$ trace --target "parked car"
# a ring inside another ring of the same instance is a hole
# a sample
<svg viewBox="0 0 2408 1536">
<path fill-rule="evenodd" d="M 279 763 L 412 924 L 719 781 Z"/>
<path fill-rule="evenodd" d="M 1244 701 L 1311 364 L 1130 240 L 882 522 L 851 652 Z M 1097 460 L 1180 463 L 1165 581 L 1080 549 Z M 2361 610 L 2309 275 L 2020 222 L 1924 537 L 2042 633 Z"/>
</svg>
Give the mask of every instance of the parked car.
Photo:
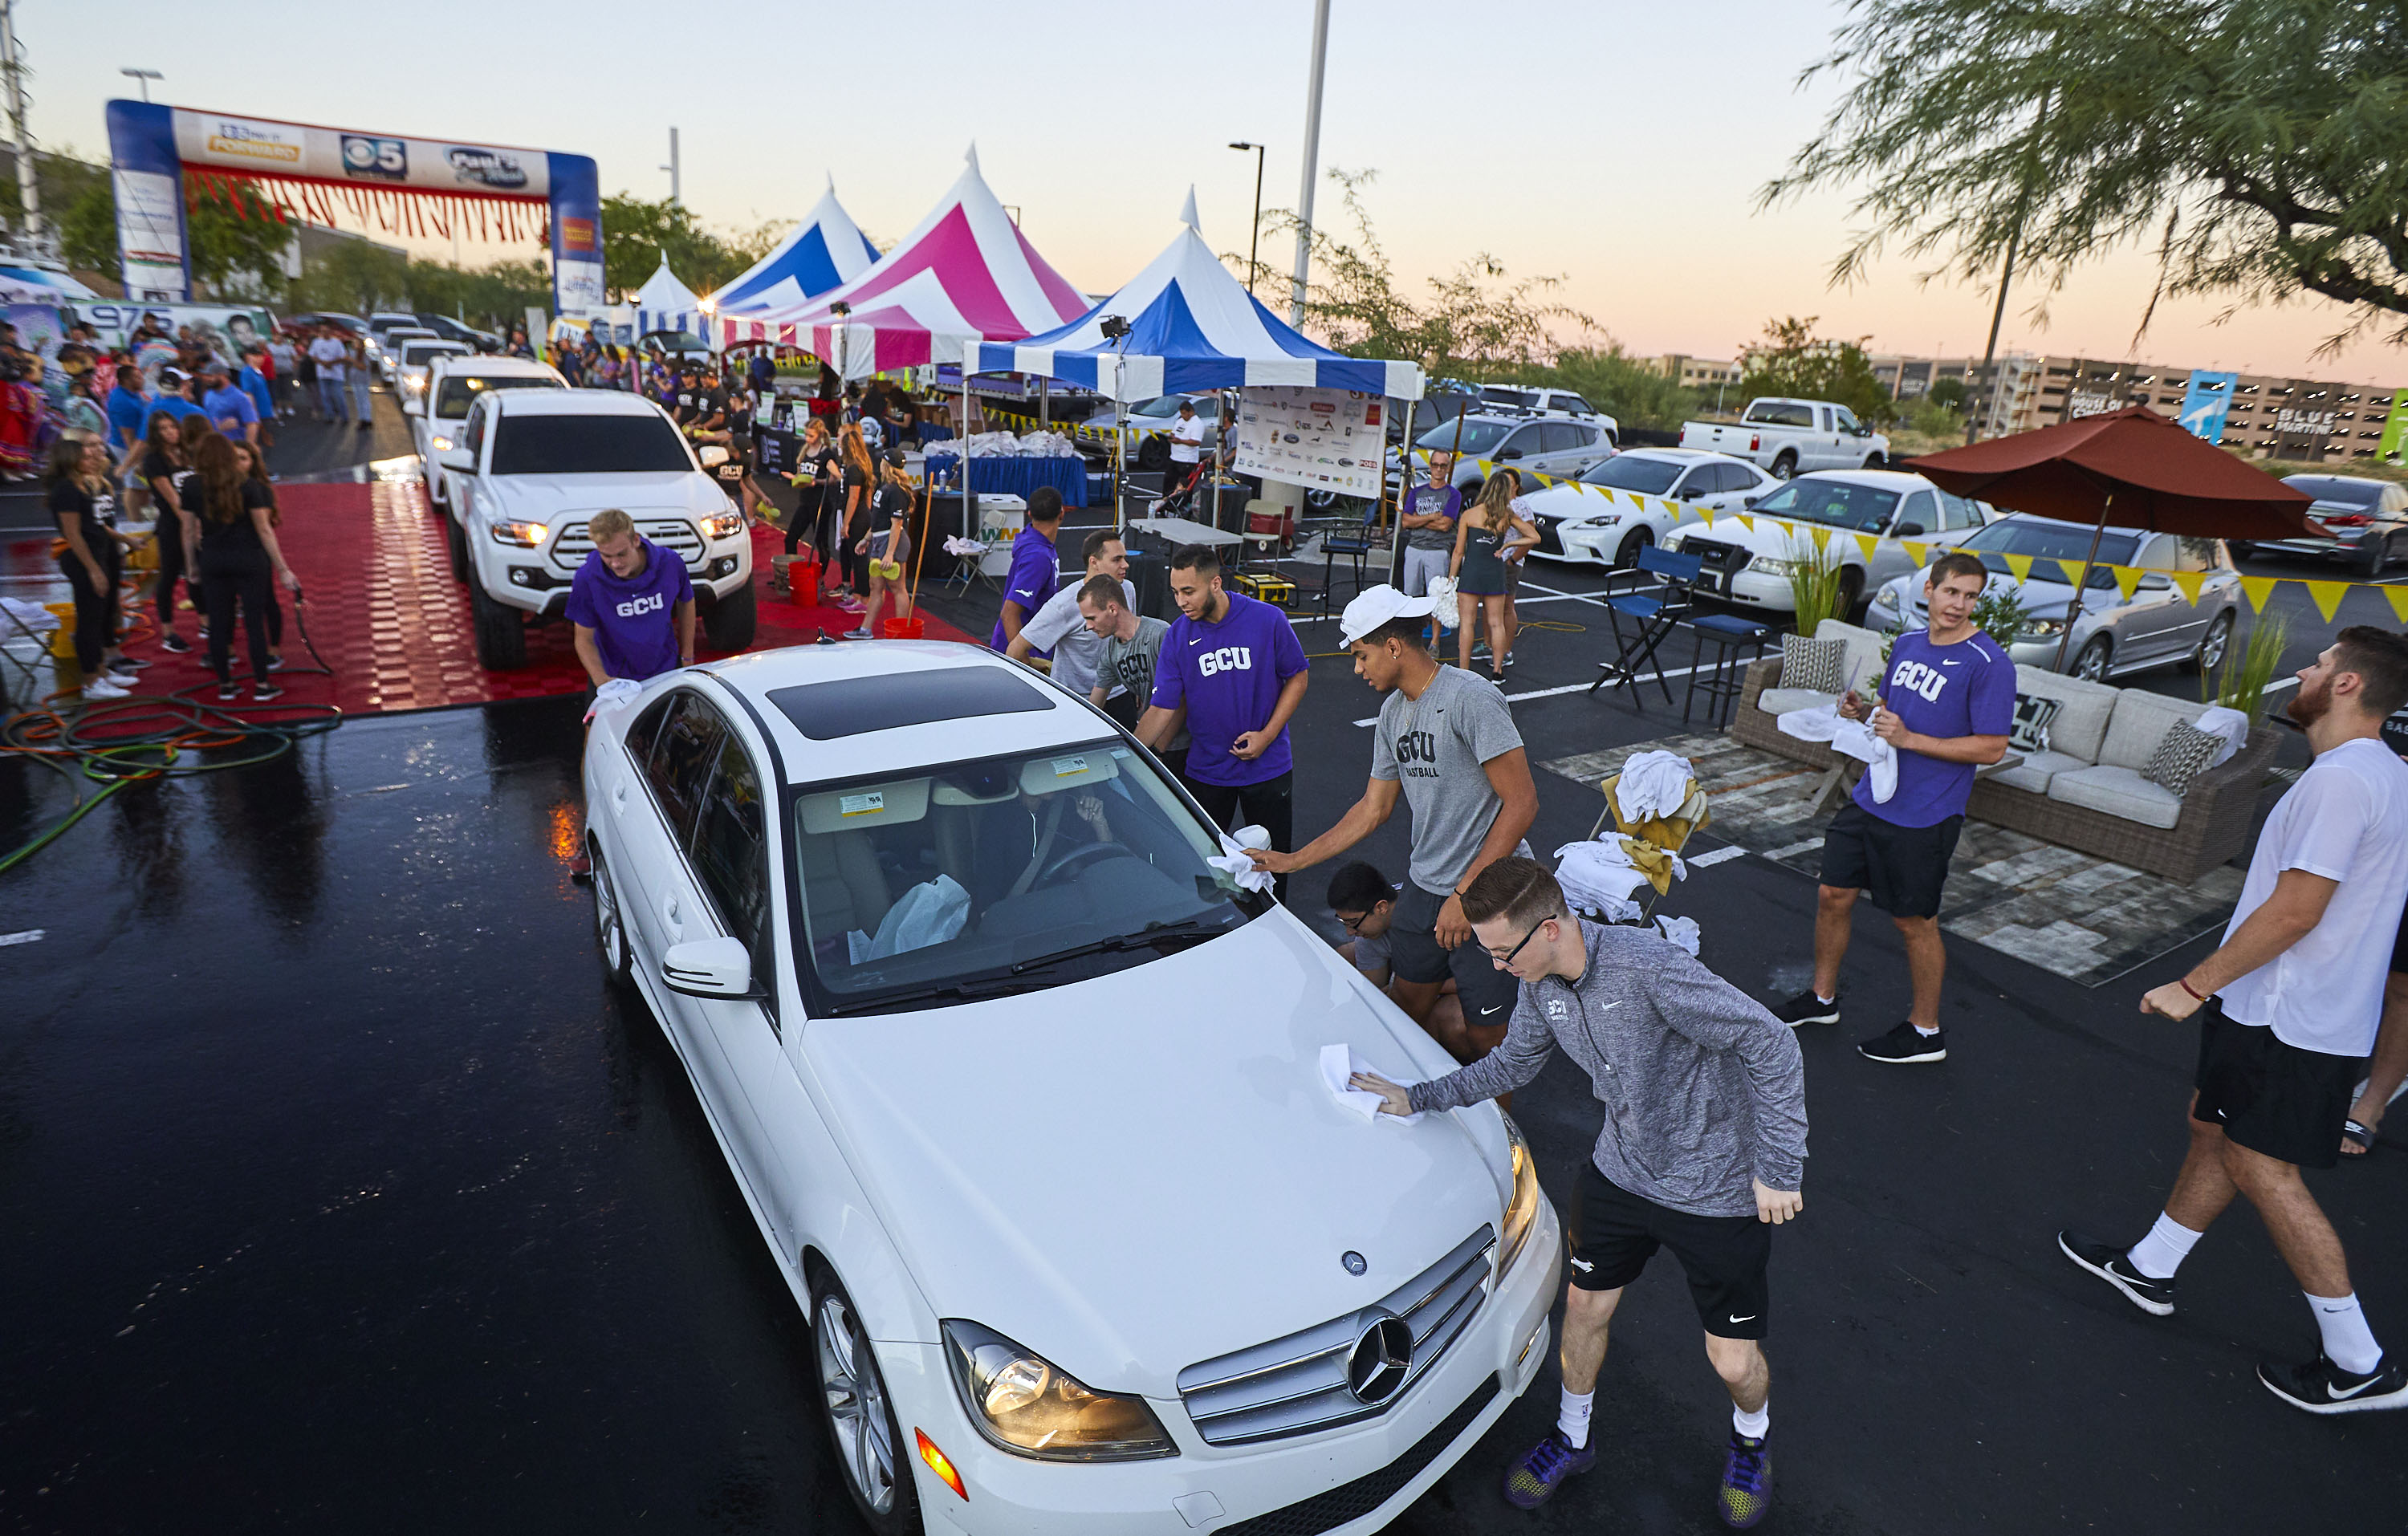
<svg viewBox="0 0 2408 1536">
<path fill-rule="evenodd" d="M 469 355 L 469 349 L 456 341 L 411 337 L 401 343 L 395 372 L 394 388 L 405 399 L 423 396 L 435 358 Z"/>
<path fill-rule="evenodd" d="M 1571 562 L 1627 567 L 1635 564 L 1639 552 L 1658 540 L 1675 523 L 1674 503 L 1736 513 L 1746 498 L 1776 487 L 1777 482 L 1751 464 L 1724 455 L 1668 447 L 1627 450 L 1581 474 L 1576 484 L 1544 487 L 1528 497 L 1528 511 L 1541 535 L 1533 555 Z M 1621 493 L 1609 498 L 1577 487 L 1591 487 Z"/>
<path fill-rule="evenodd" d="M 432 312 L 420 312 L 415 316 L 417 323 L 447 339 L 460 342 L 476 352 L 497 352 L 502 347 L 502 338 L 494 333 L 470 326 L 453 318 Z"/>
<path fill-rule="evenodd" d="M 1204 452 L 1217 452 L 1221 398 L 1216 393 L 1171 394 L 1144 401 L 1127 409 L 1125 423 L 1110 405 L 1068 430 L 1083 454 L 1110 461 L 1115 456 L 1115 433 L 1125 433 L 1127 464 L 1133 468 L 1150 473 L 1161 472 L 1169 462 L 1168 426 L 1176 420 L 1182 401 L 1192 401 L 1205 424 Z"/>
<path fill-rule="evenodd" d="M 437 457 L 453 480 L 447 530 L 453 574 L 468 585 L 475 647 L 481 665 L 497 671 L 525 665 L 525 625 L 557 620 L 565 610 L 573 576 L 594 548 L 585 523 L 604 508 L 627 510 L 638 534 L 682 560 L 694 583 L 699 622 L 714 649 L 738 652 L 753 641 L 757 618 L 747 520 L 700 462 L 666 412 L 651 400 L 619 391 L 486 390 L 471 404 L 459 440 Z"/>
<path fill-rule="evenodd" d="M 673 366 L 681 367 L 690 362 L 704 369 L 712 366 L 716 360 L 708 343 L 691 333 L 681 330 L 645 332 L 638 343 L 639 351 L 663 357 Z"/>
<path fill-rule="evenodd" d="M 1904 538 L 1953 546 L 1989 517 L 1985 505 L 1947 494 L 1918 474 L 1886 470 L 1810 472 L 1751 502 L 1759 517 L 1751 531 L 1727 519 L 1706 525 L 1688 523 L 1663 537 L 1662 545 L 1702 557 L 1699 591 L 1746 607 L 1788 612 L 1796 608 L 1789 580 L 1817 524 L 1832 529 L 1826 553 L 1841 566 L 1838 616 L 1848 617 L 1867 594 L 1918 566 L 1895 541 Z M 1883 538 L 1869 560 L 1855 538 L 1838 535 L 1875 535 Z"/>
<path fill-rule="evenodd" d="M 895 641 L 752 653 L 666 674 L 595 722 L 581 767 L 597 943 L 606 975 L 647 1002 L 680 1058 L 766 1247 L 809 1327 L 804 1351 L 849 1494 L 873 1532 L 938 1531 L 1186 1536 L 1192 1528 L 1361 1532 L 1384 1525 L 1470 1449 L 1543 1368 L 1562 1239 L 1521 1135 L 1494 1104 L 1373 1126 L 1332 1099 L 1315 1070 L 1322 1047 L 1338 1041 L 1396 1074 L 1438 1075 L 1453 1061 L 1296 916 L 1212 867 L 1220 833 L 1172 776 L 1096 709 L 974 647 Z"/>
<path fill-rule="evenodd" d="M 390 384 L 397 389 L 401 350 L 406 343 L 413 340 L 435 341 L 442 339 L 429 329 L 413 324 L 406 326 L 394 326 L 388 329 L 381 339 L 369 341 L 368 350 L 372 364 Z"/>
<path fill-rule="evenodd" d="M 1484 407 L 1494 410 L 1519 411 L 1539 415 L 1560 415 L 1598 421 L 1607 428 L 1609 439 L 1618 443 L 1619 431 L 1616 420 L 1594 407 L 1574 391 L 1547 387 L 1489 384 L 1479 387 Z"/>
<path fill-rule="evenodd" d="M 2408 555 L 2408 486 L 2372 478 L 2309 473 L 2284 477 L 2284 483 L 2315 498 L 2306 515 L 2330 531 L 2331 538 L 2300 538 L 2273 541 L 2231 543 L 2233 554 L 2265 553 L 2301 554 L 2339 560 L 2372 577 Z"/>
<path fill-rule="evenodd" d="M 2127 597 L 2111 570 L 2093 567 L 2069 645 L 2064 639 L 2073 590 L 2071 579 L 2052 562 L 2084 560 L 2094 532 L 2092 526 L 2012 512 L 1986 523 L 1956 546 L 1983 559 L 1993 590 L 2016 589 L 2028 622 L 2009 653 L 2017 664 L 2054 669 L 2061 652 L 2071 659 L 2066 670 L 2087 681 L 2102 681 L 2114 674 L 2177 663 L 2194 671 L 2219 667 L 2237 622 L 2242 599 L 2239 577 L 2221 540 L 2112 527 L 2100 531 L 2095 565 L 2137 567 L 2145 572 Z M 1865 627 L 1889 632 L 1928 624 L 1922 570 L 1888 581 L 1874 596 Z M 2198 573 L 2202 579 L 2196 603 L 2175 584 L 2170 572 Z M 2019 581 L 2013 567 L 2028 556 L 2039 562 Z"/>
<path fill-rule="evenodd" d="M 1730 454 L 1746 459 L 1783 480 L 1801 472 L 1837 468 L 1879 469 L 1887 464 L 1889 440 L 1862 423 L 1846 407 L 1832 402 L 1780 397 L 1757 397 L 1748 403 L 1739 423 L 1684 422 L 1679 446 Z"/>
<path fill-rule="evenodd" d="M 1455 452 L 1456 458 L 1453 482 L 1459 487 L 1476 487 L 1484 476 L 1476 460 L 1557 479 L 1573 479 L 1614 454 L 1613 444 L 1602 422 L 1467 412 L 1458 423 L 1451 421 L 1423 435 L 1415 444 L 1416 473 L 1426 468 L 1430 452 Z"/>
<path fill-rule="evenodd" d="M 456 475 L 444 467 L 443 457 L 459 444 L 471 406 L 488 392 L 523 389 L 566 390 L 566 379 L 550 366 L 526 360 L 476 356 L 437 358 L 430 364 L 426 392 L 418 397 L 404 394 L 400 404 L 420 457 L 432 510 L 449 515 Z"/>
</svg>

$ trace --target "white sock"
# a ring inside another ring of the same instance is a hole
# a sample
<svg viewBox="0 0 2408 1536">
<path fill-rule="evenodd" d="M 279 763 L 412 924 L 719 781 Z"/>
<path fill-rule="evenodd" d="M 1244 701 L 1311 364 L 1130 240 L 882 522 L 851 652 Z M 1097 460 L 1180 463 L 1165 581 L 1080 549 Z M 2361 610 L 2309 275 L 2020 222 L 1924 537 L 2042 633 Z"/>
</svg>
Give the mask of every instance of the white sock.
<svg viewBox="0 0 2408 1536">
<path fill-rule="evenodd" d="M 1587 1394 L 1574 1394 L 1567 1389 L 1562 1392 L 1559 1413 L 1558 1428 L 1568 1443 L 1576 1449 L 1584 1447 L 1587 1440 L 1595 1390 Z"/>
<path fill-rule="evenodd" d="M 1766 1437 L 1769 1427 L 1769 1397 L 1766 1403 L 1752 1413 L 1741 1409 L 1734 1403 L 1733 1421 L 1735 1429 L 1743 1438 L 1760 1441 Z"/>
<path fill-rule="evenodd" d="M 1936 1026 L 1928 1028 L 1918 1025 L 1913 1026 L 1918 1035 L 1927 1038 L 1937 1036 L 1942 1031 Z"/>
<path fill-rule="evenodd" d="M 2137 1271 L 2146 1278 L 2159 1280 L 2172 1278 L 2202 1234 L 2175 1222 L 2170 1215 L 2161 1212 L 2148 1234 L 2129 1250 L 2128 1256 Z"/>
<path fill-rule="evenodd" d="M 2306 1295 L 2320 1329 L 2325 1356 L 2344 1371 L 2358 1375 L 2373 1371 L 2382 1360 L 2382 1352 L 2367 1324 L 2359 1302 L 2355 1293 L 2340 1298 L 2323 1298 Z"/>
</svg>

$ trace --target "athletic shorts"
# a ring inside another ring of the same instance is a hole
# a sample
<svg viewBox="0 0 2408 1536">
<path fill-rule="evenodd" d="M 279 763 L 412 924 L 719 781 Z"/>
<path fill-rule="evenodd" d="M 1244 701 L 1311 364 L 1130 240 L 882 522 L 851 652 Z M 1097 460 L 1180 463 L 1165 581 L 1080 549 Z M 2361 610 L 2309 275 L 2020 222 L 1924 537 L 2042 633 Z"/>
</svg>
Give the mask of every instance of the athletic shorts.
<svg viewBox="0 0 2408 1536">
<path fill-rule="evenodd" d="M 1874 904 L 1895 917 L 1935 917 L 1940 910 L 1942 888 L 1963 821 L 1961 814 L 1927 827 L 1907 827 L 1883 821 L 1852 801 L 1838 812 L 1825 833 L 1819 878 L 1823 886 L 1867 889 Z"/>
<path fill-rule="evenodd" d="M 1682 1265 L 1698 1317 L 1709 1334 L 1730 1339 L 1761 1340 L 1767 1337 L 1771 1227 L 1753 1214 L 1735 1216 L 1700 1215 L 1676 1211 L 1619 1187 L 1587 1160 L 1581 1170 L 1568 1235 L 1572 1286 L 1592 1292 L 1620 1289 L 1638 1278 L 1657 1249 L 1669 1247 Z"/>
<path fill-rule="evenodd" d="M 1439 946 L 1434 926 L 1445 897 L 1424 891 L 1409 880 L 1404 883 L 1396 901 L 1388 932 L 1391 942 L 1390 969 L 1396 980 L 1436 985 L 1453 975 L 1466 1021 L 1470 1026 L 1496 1028 L 1508 1024 L 1520 984 L 1510 972 L 1499 969 L 1474 936 L 1451 951 Z"/>
<path fill-rule="evenodd" d="M 2262 1155 L 2303 1168 L 2331 1168 L 2339 1161 L 2339 1146 L 2362 1065 L 2358 1059 L 2306 1050 L 2281 1041 L 2271 1027 L 2247 1026 L 2229 1019 L 2214 998 L 2198 1010 L 2201 1036 L 2193 1118 L 2221 1126 L 2229 1141 Z"/>
<path fill-rule="evenodd" d="M 2390 970 L 2396 972 L 2408 972 L 2408 908 L 2404 908 L 2389 966 Z"/>
<path fill-rule="evenodd" d="M 1452 558 L 1452 549 L 1425 550 L 1409 545 L 1404 553 L 1402 575 L 1406 596 L 1412 597 L 1426 596 L 1429 580 L 1447 576 Z"/>
</svg>

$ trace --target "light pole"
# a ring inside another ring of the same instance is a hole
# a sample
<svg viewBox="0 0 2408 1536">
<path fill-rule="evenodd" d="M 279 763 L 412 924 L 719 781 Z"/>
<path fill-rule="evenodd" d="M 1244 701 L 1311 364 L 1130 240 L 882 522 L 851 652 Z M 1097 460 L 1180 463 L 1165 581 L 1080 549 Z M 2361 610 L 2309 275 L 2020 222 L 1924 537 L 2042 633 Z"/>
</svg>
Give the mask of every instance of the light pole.
<svg viewBox="0 0 2408 1536">
<path fill-rule="evenodd" d="M 1250 295 L 1254 293 L 1257 261 L 1260 213 L 1265 148 L 1261 143 L 1232 142 L 1227 147 L 1240 151 L 1252 151 L 1257 154 L 1257 174 L 1254 192 L 1254 219 L 1251 228 L 1247 288 Z"/>
<path fill-rule="evenodd" d="M 138 82 L 143 102 L 149 103 L 149 81 L 165 79 L 163 74 L 157 70 L 125 67 L 119 72 L 124 76 L 136 79 Z"/>
<path fill-rule="evenodd" d="M 675 205 L 681 201 L 679 129 L 673 125 L 669 129 L 669 158 L 668 163 L 657 168 L 668 174 L 671 181 L 670 202 Z"/>
<path fill-rule="evenodd" d="M 1311 256 L 1311 246 L 1319 138 L 1323 102 L 1330 0 L 1316 0 L 1299 205 L 1299 220 L 1290 307 L 1290 324 L 1299 327 L 1303 324 Z"/>
</svg>

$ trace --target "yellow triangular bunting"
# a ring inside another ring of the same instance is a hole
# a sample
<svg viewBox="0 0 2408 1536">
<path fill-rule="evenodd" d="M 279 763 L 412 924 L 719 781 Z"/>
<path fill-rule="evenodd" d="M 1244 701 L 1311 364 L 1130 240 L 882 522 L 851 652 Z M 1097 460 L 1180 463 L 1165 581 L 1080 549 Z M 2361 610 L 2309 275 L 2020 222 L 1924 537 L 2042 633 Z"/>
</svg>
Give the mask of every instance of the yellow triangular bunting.
<svg viewBox="0 0 2408 1536">
<path fill-rule="evenodd" d="M 2028 581 L 2034 557 L 2028 554 L 2002 553 L 2001 557 L 2008 566 L 2016 581 L 2020 583 Z"/>
<path fill-rule="evenodd" d="M 2351 584 L 2345 581 L 2306 581 L 2301 583 L 2306 588 L 2323 618 L 2329 623 L 2333 618 L 2341 601 Z"/>
<path fill-rule="evenodd" d="M 2254 612 L 2262 612 L 2277 583 L 2276 578 L 2243 576 L 2240 579 L 2245 598 Z"/>
<path fill-rule="evenodd" d="M 2079 560 L 2060 559 L 2057 562 L 2063 573 L 2063 579 L 2067 584 L 2078 587 L 2082 581 L 2085 563 Z"/>
<path fill-rule="evenodd" d="M 2177 571 L 2169 573 L 2172 581 L 2189 602 L 2196 605 L 2205 577 L 2203 572 L 2186 572 Z"/>
<path fill-rule="evenodd" d="M 2379 588 L 2393 609 L 2396 616 L 2401 623 L 2408 624 L 2408 587 L 2389 585 L 2384 585 Z"/>
<path fill-rule="evenodd" d="M 1879 541 L 1875 536 L 1867 534 L 1856 534 L 1856 540 L 1861 553 L 1869 565 L 1875 559 Z"/>
<path fill-rule="evenodd" d="M 1828 527 L 1818 527 L 1813 530 L 1812 536 L 1816 550 L 1819 554 L 1828 552 L 1830 531 Z"/>
<path fill-rule="evenodd" d="M 2139 568 L 2121 565 L 2108 567 L 2123 598 L 2128 602 L 2132 598 L 2143 574 Z"/>
<path fill-rule="evenodd" d="M 1742 514 L 1738 518 L 1743 528 L 1751 532 L 1755 531 L 1756 522 L 1752 516 Z"/>
<path fill-rule="evenodd" d="M 1901 540 L 1901 547 L 1918 568 L 1928 563 L 1929 545 L 1924 541 Z"/>
</svg>

